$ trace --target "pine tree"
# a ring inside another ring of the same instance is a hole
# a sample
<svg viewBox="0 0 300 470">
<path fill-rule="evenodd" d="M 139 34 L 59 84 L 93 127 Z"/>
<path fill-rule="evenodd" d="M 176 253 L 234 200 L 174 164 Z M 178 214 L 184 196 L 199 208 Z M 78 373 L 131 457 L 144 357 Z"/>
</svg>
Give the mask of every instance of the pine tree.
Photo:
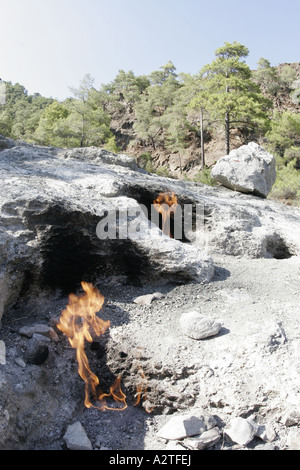
<svg viewBox="0 0 300 470">
<path fill-rule="evenodd" d="M 207 83 L 208 90 L 207 99 L 207 107 L 214 119 L 223 123 L 225 130 L 225 153 L 229 155 L 230 149 L 230 131 L 233 126 L 240 126 L 255 129 L 264 129 L 268 122 L 267 110 L 271 105 L 270 101 L 263 96 L 258 85 L 253 82 L 251 75 L 251 70 L 243 59 L 248 56 L 249 50 L 243 45 L 236 42 L 230 43 L 226 42 L 224 46 L 221 47 L 215 52 L 216 58 L 212 63 L 203 68 L 202 73 Z"/>
</svg>

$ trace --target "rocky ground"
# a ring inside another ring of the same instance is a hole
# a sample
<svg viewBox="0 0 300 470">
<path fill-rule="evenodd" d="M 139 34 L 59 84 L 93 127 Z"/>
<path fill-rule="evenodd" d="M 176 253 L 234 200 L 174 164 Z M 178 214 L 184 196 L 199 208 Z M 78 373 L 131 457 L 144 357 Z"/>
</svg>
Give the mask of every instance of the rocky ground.
<svg viewBox="0 0 300 470">
<path fill-rule="evenodd" d="M 220 187 L 210 187 L 151 175 L 138 168 L 134 160 L 124 155 L 115 155 L 100 149 L 58 149 L 41 147 L 4 140 L 4 149 L 0 153 L 1 179 L 0 262 L 0 449 L 35 450 L 89 449 L 102 450 L 157 450 L 244 449 L 269 450 L 300 449 L 300 370 L 299 365 L 300 211 L 270 200 Z M 79 375 L 75 352 L 64 335 L 57 328 L 57 323 L 68 302 L 68 296 L 82 281 L 92 282 L 106 298 L 98 315 L 111 323 L 106 333 L 85 345 L 91 371 L 99 377 L 101 391 L 106 394 L 119 376 L 128 407 L 122 411 L 108 398 L 106 411 L 96 402 L 88 409 L 84 404 L 84 383 Z M 126 223 L 135 223 L 135 210 L 141 203 L 148 209 L 161 191 L 175 192 L 180 206 L 195 204 L 200 210 L 201 220 L 196 232 L 190 227 L 185 241 L 162 235 L 162 231 L 142 213 L 139 219 L 142 236 L 130 229 L 128 239 L 101 239 L 96 228 L 106 212 L 128 207 Z"/>
<path fill-rule="evenodd" d="M 93 449 L 128 450 L 159 450 L 186 449 L 196 445 L 195 441 L 182 438 L 169 440 L 160 436 L 159 432 L 174 416 L 183 417 L 188 413 L 198 417 L 204 412 L 215 419 L 214 423 L 219 433 L 218 441 L 211 440 L 208 446 L 213 449 L 299 449 L 300 437 L 299 399 L 300 395 L 299 345 L 300 333 L 299 307 L 300 277 L 299 273 L 300 257 L 281 260 L 267 259 L 247 259 L 221 256 L 215 260 L 216 270 L 214 280 L 208 284 L 167 285 L 161 288 L 113 285 L 98 286 L 106 297 L 100 317 L 112 321 L 106 338 L 105 355 L 100 347 L 87 345 L 91 368 L 100 377 L 108 377 L 106 369 L 122 371 L 123 389 L 128 395 L 128 408 L 122 411 L 101 410 L 83 407 L 84 385 L 78 374 L 74 353 L 64 336 L 58 334 L 59 340 L 48 342 L 49 355 L 43 364 L 31 364 L 25 359 L 30 339 L 20 334 L 21 327 L 36 324 L 54 325 L 54 321 L 68 300 L 57 293 L 57 299 L 38 299 L 14 312 L 14 322 L 3 320 L 0 338 L 6 343 L 6 364 L 0 365 L 2 396 L 1 431 L 5 433 L 3 448 L 32 449 L 64 449 L 67 445 L 64 438 L 69 425 L 80 422 L 88 437 Z M 183 313 L 190 310 L 197 310 L 207 317 L 220 320 L 222 327 L 218 334 L 198 341 L 183 334 L 179 321 Z M 132 362 L 136 360 L 148 380 L 147 406 L 143 396 L 141 405 L 134 406 L 134 382 Z M 249 443 L 244 444 L 241 437 L 229 438 L 227 431 L 231 421 L 238 417 L 255 424 L 256 434 L 251 434 Z M 134 298 L 159 291 L 165 296 L 155 299 L 148 305 L 135 304 Z M 145 410 L 150 402 L 154 408 L 149 414 Z M 79 445 L 83 438 L 79 434 Z"/>
</svg>

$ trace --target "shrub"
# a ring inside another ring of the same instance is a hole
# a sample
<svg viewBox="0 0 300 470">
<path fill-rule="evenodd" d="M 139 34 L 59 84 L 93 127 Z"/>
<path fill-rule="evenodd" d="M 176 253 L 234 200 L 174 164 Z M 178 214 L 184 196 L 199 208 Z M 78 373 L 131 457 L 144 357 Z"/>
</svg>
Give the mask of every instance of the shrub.
<svg viewBox="0 0 300 470">
<path fill-rule="evenodd" d="M 193 181 L 196 182 L 197 182 L 211 186 L 215 186 L 217 183 L 211 175 L 211 171 L 209 168 L 205 167 L 202 171 L 201 169 L 194 178 Z"/>
<path fill-rule="evenodd" d="M 152 157 L 150 153 L 149 152 L 145 152 L 137 157 L 137 162 L 139 166 L 147 171 L 147 172 L 152 173 L 155 171 L 152 161 Z"/>
<path fill-rule="evenodd" d="M 277 159 L 277 177 L 274 185 L 269 195 L 270 199 L 276 199 L 281 200 L 289 204 L 296 205 L 300 205 L 300 172 L 295 168 L 296 160 L 294 159 L 290 161 L 286 164 L 283 159 Z"/>
</svg>

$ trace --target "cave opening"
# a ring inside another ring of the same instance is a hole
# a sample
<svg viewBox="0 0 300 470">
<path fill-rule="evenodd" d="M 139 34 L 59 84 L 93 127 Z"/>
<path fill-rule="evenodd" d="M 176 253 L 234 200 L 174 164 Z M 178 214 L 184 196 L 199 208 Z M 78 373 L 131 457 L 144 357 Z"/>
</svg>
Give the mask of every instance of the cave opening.
<svg viewBox="0 0 300 470">
<path fill-rule="evenodd" d="M 178 198 L 179 213 L 180 217 L 174 216 L 173 212 L 170 213 L 170 234 L 171 238 L 175 238 L 183 243 L 191 243 L 194 234 L 196 230 L 197 222 L 197 204 L 188 198 L 183 198 L 182 196 Z M 147 216 L 149 221 L 154 222 L 162 231 L 163 227 L 163 222 L 161 213 L 156 218 L 152 218 L 153 210 L 153 203 L 158 197 L 161 192 L 169 193 L 168 189 L 156 190 L 150 190 L 141 186 L 131 186 L 127 189 L 126 196 L 136 200 L 138 204 L 145 207 L 146 211 L 145 215 Z M 190 210 L 190 222 L 189 230 L 186 230 L 185 219 L 189 213 Z"/>
<path fill-rule="evenodd" d="M 292 257 L 293 255 L 285 242 L 282 237 L 277 234 L 273 235 L 275 236 L 271 236 L 267 237 L 266 244 L 266 250 L 267 252 L 272 258 L 280 260 L 284 259 L 288 259 Z"/>
<path fill-rule="evenodd" d="M 96 228 L 100 218 L 96 215 L 74 211 L 69 211 L 60 206 L 55 206 L 45 212 L 34 217 L 28 222 L 28 226 L 36 230 L 40 239 L 40 250 L 41 260 L 39 268 L 32 266 L 32 274 L 27 273 L 26 279 L 32 279 L 41 290 L 54 290 L 58 289 L 65 293 L 75 292 L 80 287 L 80 283 L 84 281 L 93 283 L 114 276 L 123 277 L 123 282 L 134 285 L 140 285 L 144 279 L 151 271 L 151 266 L 146 254 L 131 239 L 109 239 L 101 240 L 97 237 Z"/>
</svg>

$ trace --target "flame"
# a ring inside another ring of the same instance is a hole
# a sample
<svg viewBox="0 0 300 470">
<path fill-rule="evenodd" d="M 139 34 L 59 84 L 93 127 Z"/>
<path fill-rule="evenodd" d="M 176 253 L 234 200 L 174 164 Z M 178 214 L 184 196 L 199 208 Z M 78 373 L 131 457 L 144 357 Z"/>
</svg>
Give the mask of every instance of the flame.
<svg viewBox="0 0 300 470">
<path fill-rule="evenodd" d="M 145 410 L 147 413 L 151 413 L 153 411 L 154 407 L 149 403 L 148 404 L 147 395 L 147 387 L 148 381 L 144 373 L 143 369 L 139 366 L 138 366 L 140 378 L 140 382 L 136 387 L 136 401 L 134 405 L 135 406 L 137 406 L 140 402 L 143 393 L 144 399 L 144 406 Z"/>
<path fill-rule="evenodd" d="M 104 334 L 110 325 L 110 321 L 104 321 L 95 315 L 102 308 L 104 301 L 104 296 L 91 284 L 82 281 L 81 285 L 85 293 L 79 296 L 70 293 L 69 302 L 65 310 L 63 310 L 57 328 L 66 335 L 71 345 L 76 351 L 76 356 L 78 364 L 78 373 L 85 383 L 85 398 L 84 402 L 87 409 L 93 406 L 89 396 L 97 397 L 97 393 L 96 389 L 99 384 L 99 379 L 90 369 L 88 360 L 85 351 L 85 340 L 93 342 L 93 333 L 97 336 Z M 98 398 L 101 403 L 100 409 L 110 409 L 102 398 L 112 396 L 118 404 L 121 402 L 125 405 L 122 409 L 126 408 L 125 396 L 121 390 L 120 383 L 120 377 L 118 377 L 113 385 L 110 389 L 110 394 L 101 394 Z"/>
<path fill-rule="evenodd" d="M 162 215 L 162 219 L 163 225 L 162 229 L 164 234 L 168 235 L 172 238 L 170 227 L 170 217 L 171 213 L 175 214 L 178 205 L 177 196 L 172 192 L 170 193 L 160 193 L 157 198 L 157 199 L 153 201 L 154 207 L 158 213 Z"/>
<path fill-rule="evenodd" d="M 69 301 L 66 309 L 62 311 L 60 319 L 57 328 L 66 335 L 72 348 L 76 349 L 76 356 L 78 364 L 78 373 L 85 383 L 85 398 L 84 403 L 87 408 L 93 407 L 103 410 L 123 410 L 127 408 L 126 397 L 121 388 L 121 376 L 117 377 L 108 394 L 104 393 L 97 394 L 97 388 L 99 385 L 99 379 L 90 369 L 88 359 L 85 350 L 85 340 L 92 342 L 95 335 L 98 337 L 106 332 L 110 325 L 110 321 L 104 321 L 95 315 L 101 310 L 104 302 L 104 296 L 93 285 L 86 282 L 81 283 L 84 293 L 79 296 L 72 294 L 69 295 Z M 134 406 L 139 403 L 143 390 L 146 397 L 146 392 L 147 382 L 143 371 L 141 375 L 142 380 L 142 384 L 137 386 L 137 400 Z M 106 405 L 106 398 L 112 398 L 119 406 L 116 408 Z M 93 405 L 90 399 L 90 396 L 99 401 L 101 406 Z"/>
<path fill-rule="evenodd" d="M 147 398 L 146 394 L 147 388 L 147 380 L 143 371 L 141 367 L 139 367 L 139 372 L 141 379 L 140 384 L 137 385 L 136 398 L 137 396 L 134 406 L 137 406 L 140 402 L 143 391 L 144 389 L 144 393 L 145 401 Z"/>
</svg>

